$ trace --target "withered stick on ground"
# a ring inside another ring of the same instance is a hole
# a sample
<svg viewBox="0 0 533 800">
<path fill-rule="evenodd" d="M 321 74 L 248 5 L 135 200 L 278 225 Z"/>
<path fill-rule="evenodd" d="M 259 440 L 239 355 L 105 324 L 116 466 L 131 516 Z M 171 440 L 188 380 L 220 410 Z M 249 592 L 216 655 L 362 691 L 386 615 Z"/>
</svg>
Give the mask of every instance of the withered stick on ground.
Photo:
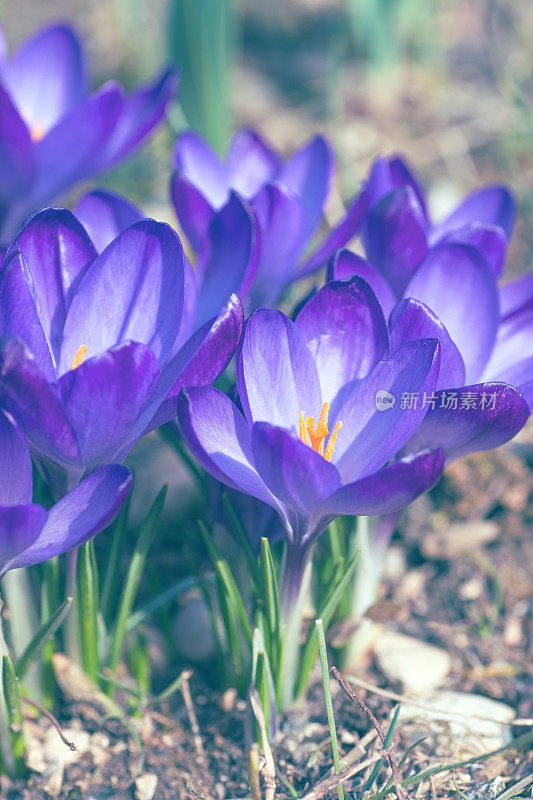
<svg viewBox="0 0 533 800">
<path fill-rule="evenodd" d="M 192 675 L 192 670 L 185 670 L 182 674 L 181 690 L 193 736 L 195 749 L 200 762 L 205 763 L 206 759 L 199 726 L 190 691 L 189 680 Z"/>
<path fill-rule="evenodd" d="M 335 666 L 332 666 L 330 672 L 352 702 L 359 708 L 375 728 L 382 743 L 384 746 L 385 740 L 385 736 L 380 724 L 366 704 L 358 697 L 348 682 Z M 400 775 L 396 759 L 392 752 L 389 749 L 386 756 L 391 768 L 398 800 L 407 800 L 407 796 L 402 788 Z"/>
<path fill-rule="evenodd" d="M 388 756 L 388 749 L 383 749 L 367 759 L 357 764 L 352 764 L 340 772 L 332 775 L 322 780 L 309 792 L 304 796 L 302 800 L 318 800 L 337 788 L 338 784 L 352 777 L 356 774 L 363 771 L 368 767 L 371 766 L 381 759 Z"/>
<path fill-rule="evenodd" d="M 21 694 L 21 699 L 23 703 L 36 709 L 40 713 L 48 719 L 56 730 L 62 742 L 72 751 L 77 751 L 77 748 L 75 744 L 64 736 L 61 727 L 59 723 L 52 713 L 47 710 L 37 702 L 23 694 Z"/>
</svg>

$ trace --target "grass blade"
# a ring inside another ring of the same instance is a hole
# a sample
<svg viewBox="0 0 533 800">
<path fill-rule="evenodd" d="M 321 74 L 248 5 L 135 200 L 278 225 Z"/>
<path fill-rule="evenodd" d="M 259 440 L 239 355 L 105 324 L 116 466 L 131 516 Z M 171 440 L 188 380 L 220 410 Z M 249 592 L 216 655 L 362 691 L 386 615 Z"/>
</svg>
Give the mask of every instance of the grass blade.
<svg viewBox="0 0 533 800">
<path fill-rule="evenodd" d="M 138 537 L 130 563 L 123 590 L 119 603 L 115 626 L 112 634 L 109 661 L 109 667 L 112 673 L 116 673 L 117 668 L 126 632 L 128 620 L 130 616 L 145 566 L 147 554 L 154 537 L 158 521 L 166 498 L 167 487 L 165 484 L 154 501 L 140 528 Z M 114 692 L 113 686 L 109 683 L 108 692 L 112 696 Z"/>
<path fill-rule="evenodd" d="M 317 635 L 321 666 L 322 677 L 327 715 L 331 742 L 335 773 L 340 773 L 340 759 L 331 692 L 326 644 L 322 619 L 315 619 L 315 626 Z M 344 792 L 341 781 L 337 788 L 339 800 L 344 800 Z"/>
<path fill-rule="evenodd" d="M 55 634 L 60 627 L 72 608 L 73 598 L 69 596 L 56 610 L 40 629 L 36 635 L 28 645 L 18 661 L 16 665 L 16 671 L 19 679 L 23 677 L 31 661 L 37 656 L 40 651 Z"/>
<path fill-rule="evenodd" d="M 13 758 L 13 769 L 15 777 L 23 777 L 26 773 L 26 768 L 24 760 L 25 748 L 25 741 L 24 737 L 22 707 L 19 685 L 12 660 L 8 654 L 4 654 L 2 661 L 2 675 L 3 691 L 7 713 L 7 719 L 11 744 L 11 751 Z"/>
<path fill-rule="evenodd" d="M 77 598 L 79 637 L 81 653 L 81 662 L 84 670 L 88 676 L 94 679 L 99 668 L 98 627 L 98 583 L 97 570 L 94 549 L 94 544 L 91 539 L 79 548 L 77 563 L 77 587 L 78 591 Z"/>
<path fill-rule="evenodd" d="M 398 704 L 395 709 L 394 715 L 387 732 L 383 746 L 384 748 L 388 748 L 390 746 L 398 720 L 400 709 Z M 370 790 L 386 760 L 382 759 L 376 763 L 372 771 L 363 788 L 363 792 Z"/>
</svg>

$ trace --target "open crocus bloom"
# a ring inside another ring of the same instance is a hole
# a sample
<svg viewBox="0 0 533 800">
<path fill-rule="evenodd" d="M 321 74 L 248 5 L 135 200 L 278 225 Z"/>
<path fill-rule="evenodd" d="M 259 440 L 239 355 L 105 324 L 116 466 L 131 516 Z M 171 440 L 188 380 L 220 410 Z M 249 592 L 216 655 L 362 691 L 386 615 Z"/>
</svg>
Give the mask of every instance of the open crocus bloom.
<svg viewBox="0 0 533 800">
<path fill-rule="evenodd" d="M 221 210 L 214 213 L 195 262 L 194 269 L 185 260 L 186 282 L 186 315 L 190 316 L 193 327 L 198 327 L 219 314 L 231 293 L 245 298 L 256 273 L 261 245 L 255 218 L 246 203 L 233 193 Z M 98 189 L 81 197 L 76 205 L 75 214 L 89 233 L 98 250 L 102 250 L 127 227 L 143 218 L 143 213 L 126 198 L 106 190 Z"/>
<path fill-rule="evenodd" d="M 372 285 L 388 318 L 392 346 L 396 347 L 421 336 L 438 338 L 441 348 L 441 365 L 434 398 L 426 404 L 427 415 L 413 440 L 413 447 L 425 446 L 442 447 L 448 458 L 456 458 L 470 452 L 493 448 L 511 439 L 523 427 L 529 413 L 528 402 L 533 402 L 533 353 L 531 346 L 533 314 L 521 306 L 505 320 L 501 319 L 497 286 L 493 271 L 483 254 L 471 245 L 441 243 L 432 248 L 407 285 L 404 298 L 395 304 L 391 288 L 370 264 L 360 257 L 344 249 L 336 255 L 329 268 L 329 278 L 351 280 L 354 274 L 364 276 Z M 410 402 L 424 402 L 422 397 L 412 397 Z"/>
<path fill-rule="evenodd" d="M 511 237 L 516 215 L 516 204 L 510 191 L 505 186 L 488 186 L 472 193 L 444 220 L 436 224 L 430 220 L 423 190 L 406 164 L 400 157 L 381 158 L 376 161 L 364 186 L 368 207 L 368 211 L 363 228 L 363 239 L 368 260 L 386 279 L 397 298 L 405 294 L 405 290 L 414 273 L 435 244 L 456 243 L 471 245 L 482 252 L 498 278 L 501 273 L 505 258 L 507 242 Z"/>
<path fill-rule="evenodd" d="M 0 386 L 1 404 L 15 417 L 26 435 L 35 458 L 57 498 L 77 483 L 81 477 L 109 463 L 122 461 L 138 437 L 174 416 L 178 393 L 182 384 L 212 382 L 226 366 L 239 340 L 242 322 L 242 308 L 238 299 L 231 296 L 219 316 L 195 330 L 194 297 L 187 294 L 183 253 L 179 239 L 169 226 L 145 219 L 128 227 L 98 255 L 84 228 L 71 213 L 63 209 L 47 209 L 35 215 L 14 240 L 3 260 L 0 275 Z"/>
<path fill-rule="evenodd" d="M 260 309 L 249 319 L 237 361 L 238 391 L 244 415 L 228 397 L 212 387 L 187 387 L 180 395 L 178 418 L 182 435 L 196 458 L 209 473 L 227 486 L 255 497 L 276 509 L 285 527 L 296 588 L 311 544 L 335 516 L 384 514 L 399 509 L 436 483 L 444 465 L 442 451 L 426 451 L 403 460 L 391 461 L 416 430 L 426 412 L 418 408 L 403 408 L 399 402 L 384 412 L 379 409 L 376 396 L 399 396 L 404 392 L 433 392 L 438 377 L 439 347 L 435 339 L 421 338 L 389 353 L 389 340 L 383 313 L 367 283 L 357 278 L 347 283 L 330 283 L 303 307 L 294 323 L 279 311 Z"/>
<path fill-rule="evenodd" d="M 0 48 L 0 241 L 7 241 L 16 231 L 27 215 L 81 180 L 101 171 L 125 157 L 151 132 L 163 116 L 166 106 L 178 87 L 176 77 L 171 71 L 164 71 L 154 82 L 127 95 L 117 82 L 108 82 L 93 94 L 88 94 L 86 71 L 81 43 L 72 29 L 64 25 L 54 25 L 38 32 L 28 40 L 10 57 Z"/>
<path fill-rule="evenodd" d="M 127 468 L 119 465 L 104 466 L 83 481 L 49 510 L 32 503 L 32 468 L 28 446 L 16 423 L 10 416 L 0 411 L 0 454 L 2 461 L 2 471 L 0 479 L 0 578 L 9 570 L 39 563 L 80 545 L 97 534 L 113 521 L 131 491 L 133 476 Z"/>
<path fill-rule="evenodd" d="M 324 216 L 324 211 L 333 178 L 334 158 L 330 145 L 322 136 L 316 136 L 284 162 L 275 151 L 254 132 L 242 129 L 233 136 L 226 159 L 221 159 L 200 136 L 190 131 L 181 135 L 176 144 L 174 160 L 175 169 L 171 184 L 172 197 L 179 221 L 193 248 L 200 253 L 214 216 L 223 209 L 234 194 L 249 203 L 257 220 L 261 237 L 261 252 L 257 269 L 248 286 L 252 308 L 274 304 L 288 284 L 324 265 L 335 251 L 349 241 L 361 225 L 367 208 L 365 192 L 360 193 L 349 207 L 345 216 L 331 231 L 309 258 L 304 261 L 303 256 Z"/>
</svg>

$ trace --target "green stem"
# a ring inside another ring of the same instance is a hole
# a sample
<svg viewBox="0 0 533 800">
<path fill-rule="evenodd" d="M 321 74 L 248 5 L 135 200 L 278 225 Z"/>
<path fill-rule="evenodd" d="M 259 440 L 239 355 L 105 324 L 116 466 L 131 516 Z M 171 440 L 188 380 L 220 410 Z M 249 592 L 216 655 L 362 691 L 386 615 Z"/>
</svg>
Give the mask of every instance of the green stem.
<svg viewBox="0 0 533 800">
<path fill-rule="evenodd" d="M 9 625 L 9 639 L 14 657 L 19 658 L 33 639 L 40 627 L 32 590 L 28 569 L 22 568 L 7 573 L 2 580 L 2 593 L 9 610 L 16 610 L 16 623 Z M 41 703 L 43 699 L 43 672 L 40 663 L 34 663 L 29 669 L 26 676 L 26 682 L 32 689 L 32 696 Z"/>
<path fill-rule="evenodd" d="M 286 708 L 294 699 L 300 661 L 300 651 L 304 603 L 309 591 L 312 567 L 313 546 L 303 546 L 287 542 L 282 573 L 281 589 L 282 597 L 281 603 L 282 621 L 284 627 L 283 640 L 283 660 L 281 664 L 279 677 L 281 708 Z"/>
<path fill-rule="evenodd" d="M 331 742 L 335 774 L 340 773 L 340 759 L 335 721 L 332 701 L 326 643 L 322 619 L 317 619 L 315 622 L 317 633 L 325 701 Z M 341 781 L 337 788 L 339 800 L 344 800 L 344 791 Z"/>
</svg>

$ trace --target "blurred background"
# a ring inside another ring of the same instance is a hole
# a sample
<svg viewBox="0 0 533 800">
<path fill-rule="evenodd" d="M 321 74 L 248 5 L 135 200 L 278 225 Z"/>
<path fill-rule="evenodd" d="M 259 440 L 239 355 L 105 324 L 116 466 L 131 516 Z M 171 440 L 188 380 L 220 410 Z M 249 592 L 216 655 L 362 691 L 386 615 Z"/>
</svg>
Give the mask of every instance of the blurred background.
<svg viewBox="0 0 533 800">
<path fill-rule="evenodd" d="M 288 150 L 319 130 L 334 141 L 338 159 L 338 190 L 332 201 L 332 216 L 341 201 L 354 193 L 376 155 L 393 151 L 404 153 L 427 184 L 436 216 L 446 211 L 458 197 L 479 184 L 497 181 L 509 182 L 519 197 L 521 212 L 507 274 L 517 274 L 530 265 L 533 248 L 533 226 L 528 224 L 533 211 L 532 80 L 533 54 L 533 4 L 527 0 L 259 0 L 0 0 L 0 18 L 11 49 L 47 20 L 66 19 L 77 27 L 87 43 L 94 86 L 114 76 L 130 87 L 148 78 L 167 60 L 181 66 L 183 87 L 166 129 L 161 130 L 145 150 L 100 181 L 131 196 L 149 213 L 168 219 L 167 187 L 172 144 L 179 129 L 189 124 L 206 136 L 222 152 L 235 125 L 255 125 L 282 150 Z"/>
</svg>

